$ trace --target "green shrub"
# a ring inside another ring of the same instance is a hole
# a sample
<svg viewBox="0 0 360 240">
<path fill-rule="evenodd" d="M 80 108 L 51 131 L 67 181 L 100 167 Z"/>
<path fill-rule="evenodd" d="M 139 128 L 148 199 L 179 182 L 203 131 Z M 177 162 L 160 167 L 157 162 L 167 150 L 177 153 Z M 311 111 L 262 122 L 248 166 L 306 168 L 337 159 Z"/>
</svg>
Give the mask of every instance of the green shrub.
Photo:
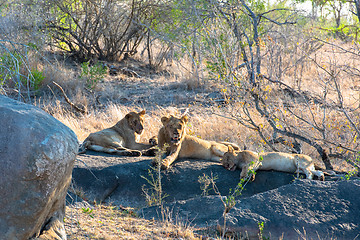
<svg viewBox="0 0 360 240">
<path fill-rule="evenodd" d="M 32 85 L 33 89 L 37 91 L 38 90 L 39 90 L 45 78 L 44 73 L 43 71 L 40 71 L 36 69 L 32 69 L 31 72 Z"/>
<path fill-rule="evenodd" d="M 93 64 L 95 65 L 90 66 L 90 62 L 89 61 L 87 62 L 83 62 L 81 65 L 81 71 L 80 78 L 84 78 L 86 79 L 87 87 L 91 89 L 94 89 L 98 82 L 103 79 L 105 75 L 107 72 L 106 68 L 101 64 L 99 63 Z"/>
<path fill-rule="evenodd" d="M 10 84 L 12 80 L 12 82 L 16 83 L 17 87 L 19 88 L 21 84 L 27 88 L 33 90 L 38 91 L 40 88 L 45 78 L 44 72 L 39 70 L 35 68 L 28 71 L 28 73 L 23 74 L 21 70 L 22 68 L 29 69 L 25 61 L 23 56 L 19 53 L 15 51 L 7 51 L 0 54 L 0 88 L 7 84 Z"/>
</svg>

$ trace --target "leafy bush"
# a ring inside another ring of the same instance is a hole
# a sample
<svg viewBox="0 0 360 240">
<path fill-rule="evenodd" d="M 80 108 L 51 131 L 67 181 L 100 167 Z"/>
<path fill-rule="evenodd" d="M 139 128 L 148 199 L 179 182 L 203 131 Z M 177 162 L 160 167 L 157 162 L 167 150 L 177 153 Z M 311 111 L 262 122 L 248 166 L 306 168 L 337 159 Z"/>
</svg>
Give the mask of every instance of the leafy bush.
<svg viewBox="0 0 360 240">
<path fill-rule="evenodd" d="M 38 90 L 39 90 L 42 85 L 43 82 L 45 78 L 44 72 L 42 71 L 40 71 L 36 69 L 32 69 L 31 72 L 30 76 L 31 76 L 32 81 L 32 85 L 33 89 L 37 91 Z"/>
<path fill-rule="evenodd" d="M 87 62 L 83 62 L 81 65 L 81 69 L 80 78 L 86 78 L 87 86 L 88 88 L 93 89 L 94 89 L 98 82 L 103 79 L 107 71 L 105 67 L 100 63 L 97 63 L 91 66 L 89 61 Z"/>
</svg>

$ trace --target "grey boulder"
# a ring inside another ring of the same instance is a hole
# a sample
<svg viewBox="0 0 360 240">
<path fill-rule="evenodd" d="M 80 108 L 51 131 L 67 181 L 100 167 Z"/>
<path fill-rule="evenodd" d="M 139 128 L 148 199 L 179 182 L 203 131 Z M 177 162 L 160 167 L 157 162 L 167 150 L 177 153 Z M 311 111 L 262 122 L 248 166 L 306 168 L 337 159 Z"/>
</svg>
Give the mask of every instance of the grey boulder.
<svg viewBox="0 0 360 240">
<path fill-rule="evenodd" d="M 63 219 L 65 211 L 65 199 L 68 187 L 71 181 L 71 174 L 78 147 L 77 137 L 70 129 L 48 114 L 36 107 L 19 102 L 0 95 L 0 197 L 0 227 L 1 239 L 27 239 L 31 238 L 48 239 L 66 239 L 63 223 Z"/>
</svg>

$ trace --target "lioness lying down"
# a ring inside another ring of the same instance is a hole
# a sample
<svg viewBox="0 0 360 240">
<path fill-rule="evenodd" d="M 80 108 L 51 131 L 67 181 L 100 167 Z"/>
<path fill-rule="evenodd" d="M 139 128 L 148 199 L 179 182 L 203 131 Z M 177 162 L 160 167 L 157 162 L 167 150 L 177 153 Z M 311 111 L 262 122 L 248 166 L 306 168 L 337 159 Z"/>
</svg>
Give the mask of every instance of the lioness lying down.
<svg viewBox="0 0 360 240">
<path fill-rule="evenodd" d="M 127 114 L 124 118 L 119 121 L 113 126 L 109 128 L 90 134 L 84 141 L 80 147 L 79 153 L 83 153 L 86 152 L 86 149 L 113 154 L 131 156 L 138 156 L 142 155 L 155 156 L 155 148 L 150 144 L 145 144 L 137 142 L 140 136 L 143 131 L 143 124 L 144 120 L 145 110 L 138 113 L 136 112 L 131 112 Z"/>
<path fill-rule="evenodd" d="M 169 117 L 162 117 L 161 119 L 163 126 L 159 131 L 158 137 L 159 145 L 160 149 L 163 149 L 165 145 L 167 146 L 166 151 L 167 157 L 162 160 L 161 169 L 167 169 L 177 158 L 191 158 L 208 160 L 217 161 L 219 162 L 221 158 L 228 149 L 227 145 L 231 145 L 234 149 L 240 149 L 236 144 L 228 143 L 218 143 L 214 141 L 209 141 L 205 140 L 192 136 L 186 135 L 186 125 L 188 121 L 188 117 L 184 116 L 180 118 L 177 118 L 173 116 Z"/>
<path fill-rule="evenodd" d="M 230 146 L 228 146 L 228 151 L 224 155 L 221 161 L 223 166 L 227 169 L 233 171 L 238 167 L 242 169 L 240 176 L 240 178 L 247 178 L 249 170 L 272 170 L 285 172 L 294 173 L 298 170 L 300 174 L 301 173 L 305 174 L 307 179 L 312 179 L 315 174 L 320 180 L 324 180 L 324 173 L 321 171 L 315 170 L 315 166 L 310 156 L 302 154 L 293 154 L 278 152 L 267 152 L 258 154 L 258 153 L 246 150 L 242 151 L 236 151 Z M 251 180 L 255 179 L 254 175 Z"/>
</svg>

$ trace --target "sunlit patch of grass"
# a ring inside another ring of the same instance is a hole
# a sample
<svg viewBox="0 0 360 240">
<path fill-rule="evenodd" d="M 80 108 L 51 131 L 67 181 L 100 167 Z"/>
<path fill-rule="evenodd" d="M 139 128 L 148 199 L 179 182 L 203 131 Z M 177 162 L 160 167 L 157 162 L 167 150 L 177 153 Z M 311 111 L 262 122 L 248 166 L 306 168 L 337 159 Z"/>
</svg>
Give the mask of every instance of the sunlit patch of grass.
<svg viewBox="0 0 360 240">
<path fill-rule="evenodd" d="M 190 240 L 201 239 L 194 231 L 194 229 L 190 227 L 186 227 L 179 225 L 175 225 L 168 222 L 162 222 L 146 220 L 135 216 L 134 215 L 131 210 L 120 209 L 114 206 L 96 205 L 91 210 L 91 214 L 88 214 L 89 210 L 85 211 L 81 208 L 71 207 L 66 207 L 65 227 L 66 229 L 68 239 L 97 239 L 101 240 L 124 239 L 188 239 Z"/>
</svg>

